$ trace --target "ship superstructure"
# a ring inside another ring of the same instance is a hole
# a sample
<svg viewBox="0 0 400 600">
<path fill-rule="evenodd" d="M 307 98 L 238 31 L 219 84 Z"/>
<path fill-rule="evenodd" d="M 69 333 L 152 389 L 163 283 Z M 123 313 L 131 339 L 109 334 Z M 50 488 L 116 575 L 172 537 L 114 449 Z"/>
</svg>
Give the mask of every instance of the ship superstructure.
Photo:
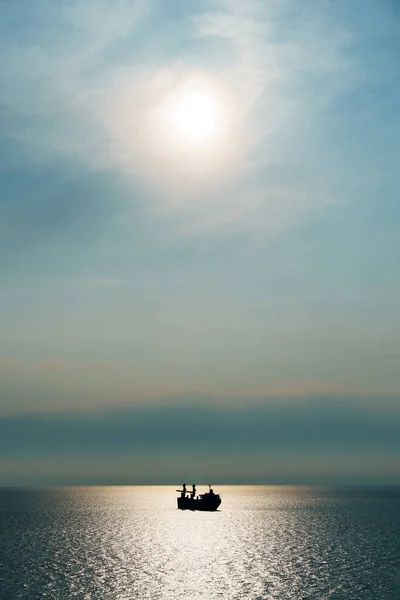
<svg viewBox="0 0 400 600">
<path fill-rule="evenodd" d="M 219 494 L 215 494 L 210 484 L 209 487 L 209 491 L 204 494 L 196 496 L 196 485 L 192 484 L 192 491 L 189 492 L 185 483 L 184 483 L 181 490 L 175 490 L 181 494 L 177 499 L 177 504 L 179 509 L 184 510 L 216 511 L 222 502 Z"/>
</svg>

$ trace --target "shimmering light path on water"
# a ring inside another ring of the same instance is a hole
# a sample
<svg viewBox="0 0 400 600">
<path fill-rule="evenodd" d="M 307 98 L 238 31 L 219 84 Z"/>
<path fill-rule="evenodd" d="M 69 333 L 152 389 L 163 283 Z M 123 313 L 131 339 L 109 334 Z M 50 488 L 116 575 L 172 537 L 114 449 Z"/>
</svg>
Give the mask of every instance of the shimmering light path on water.
<svg viewBox="0 0 400 600">
<path fill-rule="evenodd" d="M 223 501 L 220 511 L 213 513 L 183 512 L 176 509 L 175 487 L 83 488 L 34 491 L 0 490 L 0 600 L 51 598 L 55 600 L 74 598 L 86 600 L 174 599 L 319 600 L 394 600 L 400 598 L 400 489 L 361 489 L 351 491 L 292 487 L 214 487 L 221 494 Z"/>
</svg>

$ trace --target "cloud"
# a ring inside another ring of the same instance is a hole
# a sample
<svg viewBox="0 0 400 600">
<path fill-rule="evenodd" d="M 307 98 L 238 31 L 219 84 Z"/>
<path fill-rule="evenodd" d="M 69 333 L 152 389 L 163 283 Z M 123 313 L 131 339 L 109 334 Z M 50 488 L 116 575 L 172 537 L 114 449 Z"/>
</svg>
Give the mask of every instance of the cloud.
<svg viewBox="0 0 400 600">
<path fill-rule="evenodd" d="M 108 363 L 102 362 L 90 362 L 82 364 L 81 368 L 86 371 L 102 371 L 112 369 L 112 365 Z"/>
<path fill-rule="evenodd" d="M 206 172 L 205 182 L 199 182 L 184 184 L 185 173 L 191 170 L 184 160 L 179 164 L 181 174 L 178 185 L 168 178 L 173 171 L 170 147 L 165 158 L 161 157 L 158 171 L 153 151 L 150 163 L 139 156 L 148 152 L 142 122 L 163 95 L 167 95 L 190 76 L 190 68 L 177 64 L 151 69 L 139 79 L 133 69 L 120 70 L 115 79 L 115 90 L 108 96 L 110 112 L 102 118 L 105 125 L 111 125 L 111 142 L 122 168 L 132 172 L 139 165 L 138 176 L 144 173 L 158 183 L 160 179 L 166 182 L 162 194 L 154 194 L 157 209 L 177 212 L 184 231 L 197 234 L 212 230 L 273 232 L 292 225 L 311 210 L 318 209 L 333 201 L 324 177 L 315 168 L 303 163 L 311 152 L 307 139 L 330 102 L 342 90 L 352 84 L 346 51 L 350 36 L 323 17 L 317 19 L 306 12 L 298 22 L 279 14 L 273 14 L 264 2 L 253 2 L 245 11 L 239 3 L 224 2 L 213 11 L 191 16 L 192 35 L 204 44 L 202 57 L 212 83 L 214 79 L 233 101 L 232 137 L 226 165 L 219 165 L 219 156 L 212 160 L 220 169 L 217 174 Z M 205 50 L 211 37 L 227 43 L 226 53 L 230 58 L 221 64 L 219 58 Z M 286 29 L 288 22 L 289 30 L 282 40 L 276 37 L 276 30 Z M 124 99 L 117 111 L 112 96 Z M 287 10 L 290 3 L 283 3 Z M 301 145 L 301 161 L 298 153 Z"/>
<path fill-rule="evenodd" d="M 132 3 L 126 0 L 112 1 L 73 0 L 55 5 L 47 0 L 39 0 L 33 13 L 28 13 L 21 22 L 21 29 L 14 38 L 12 29 L 6 29 L 0 49 L 9 57 L 1 73 L 4 83 L 0 98 L 5 135 L 16 141 L 26 148 L 32 162 L 52 162 L 55 153 L 58 158 L 80 161 L 88 165 L 95 163 L 97 167 L 111 167 L 100 159 L 105 140 L 104 135 L 97 135 L 95 124 L 91 118 L 93 106 L 87 104 L 86 99 L 89 91 L 95 92 L 102 78 L 110 76 L 110 66 L 105 54 L 132 32 L 151 12 L 152 0 L 142 0 Z M 6 9 L 2 9 L 18 19 L 18 2 Z"/>
<path fill-rule="evenodd" d="M 83 36 L 86 42 L 90 41 L 92 45 L 86 44 L 87 50 L 103 52 L 117 41 L 129 36 L 139 23 L 149 16 L 153 4 L 152 0 L 137 0 L 133 3 L 126 0 L 83 0 L 72 0 L 72 2 L 66 3 L 61 10 L 65 19 L 77 33 Z"/>
<path fill-rule="evenodd" d="M 172 481 L 176 464 L 182 469 L 195 469 L 197 473 L 212 473 L 216 480 L 228 482 L 271 482 L 281 478 L 278 482 L 315 482 L 344 481 L 349 477 L 356 481 L 398 481 L 400 474 L 395 458 L 400 452 L 398 430 L 400 422 L 400 398 L 349 398 L 337 396 L 271 398 L 232 404 L 209 398 L 194 402 L 192 398 L 161 400 L 157 403 L 127 408 L 82 413 L 21 415 L 0 418 L 0 449 L 3 459 L 3 478 L 7 461 L 35 460 L 38 465 L 47 463 L 49 455 L 73 467 L 63 484 L 75 476 L 83 482 L 91 481 L 92 468 L 81 471 L 77 465 L 92 464 L 96 469 L 99 483 L 116 482 L 132 482 L 132 473 L 142 481 L 163 481 L 169 471 Z M 101 466 L 105 460 L 108 468 Z"/>
<path fill-rule="evenodd" d="M 0 368 L 8 368 L 12 369 L 19 368 L 21 365 L 20 361 L 16 360 L 12 358 L 0 358 Z"/>
<path fill-rule="evenodd" d="M 139 457 L 134 455 L 121 457 L 105 457 L 86 456 L 77 458 L 72 456 L 63 457 L 57 456 L 4 457 L 1 464 L 0 481 L 3 486 L 20 486 L 111 485 L 168 485 L 174 488 L 184 480 L 196 481 L 198 485 L 207 485 L 211 480 L 215 485 L 234 484 L 270 484 L 275 485 L 334 484 L 356 486 L 360 484 L 385 485 L 397 485 L 400 476 L 398 459 L 373 455 L 361 455 L 349 457 L 310 457 L 306 460 L 299 458 L 274 457 L 270 460 L 260 456 L 243 457 L 235 456 L 233 460 L 225 456 L 218 456 L 206 459 L 199 457 L 195 458 L 182 454 L 178 456 Z"/>
<path fill-rule="evenodd" d="M 207 232 L 255 231 L 272 232 L 291 226 L 308 213 L 332 201 L 324 179 L 312 165 L 299 167 L 299 147 L 302 153 L 300 162 L 307 163 L 307 139 L 332 98 L 351 83 L 346 56 L 349 35 L 321 9 L 315 14 L 307 7 L 295 17 L 291 16 L 291 2 L 267 3 L 257 0 L 246 4 L 230 1 L 216 2 L 213 10 L 199 2 L 168 35 L 152 18 L 152 2 L 77 1 L 57 6 L 42 0 L 36 14 L 49 14 L 41 29 L 35 29 L 35 23 L 23 31 L 24 44 L 6 36 L 0 50 L 9 57 L 2 75 L 4 84 L 1 98 L 5 133 L 23 146 L 32 162 L 62 160 L 76 162 L 98 170 L 114 170 L 148 187 L 146 194 L 150 206 L 159 211 L 168 211 L 182 232 L 198 235 Z M 170 145 L 166 142 L 159 148 L 153 144 L 152 119 L 160 105 L 160 101 L 193 77 L 205 78 L 232 99 L 232 130 L 218 157 L 212 154 L 205 172 L 198 171 L 201 160 L 191 163 L 179 159 L 175 167 Z M 172 38 L 178 33 L 181 44 L 179 52 L 169 52 Z M 196 55 L 190 48 L 197 43 Z"/>
<path fill-rule="evenodd" d="M 44 361 L 37 363 L 37 367 L 40 371 L 55 372 L 62 371 L 68 368 L 68 371 L 104 371 L 112 368 L 111 363 L 101 362 L 93 362 L 67 363 L 59 361 L 58 362 L 52 361 Z M 21 367 L 24 363 L 4 359 L 0 361 L 0 367 L 11 367 L 15 368 L 16 366 Z M 29 366 L 25 364 L 25 370 Z"/>
<path fill-rule="evenodd" d="M 37 365 L 38 369 L 45 371 L 54 372 L 55 372 L 63 370 L 66 366 L 62 363 L 58 362 L 41 362 Z"/>
</svg>

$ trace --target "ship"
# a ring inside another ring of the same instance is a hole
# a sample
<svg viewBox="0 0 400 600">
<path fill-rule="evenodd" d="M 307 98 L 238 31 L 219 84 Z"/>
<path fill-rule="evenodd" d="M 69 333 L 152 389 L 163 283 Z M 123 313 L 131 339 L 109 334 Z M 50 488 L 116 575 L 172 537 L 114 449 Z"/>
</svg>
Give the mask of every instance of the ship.
<svg viewBox="0 0 400 600">
<path fill-rule="evenodd" d="M 178 510 L 179 509 L 183 510 L 216 511 L 220 505 L 222 501 L 219 494 L 215 494 L 210 484 L 208 493 L 196 496 L 196 487 L 194 483 L 192 486 L 192 491 L 188 493 L 186 485 L 184 482 L 181 490 L 175 490 L 181 494 L 177 499 Z"/>
</svg>

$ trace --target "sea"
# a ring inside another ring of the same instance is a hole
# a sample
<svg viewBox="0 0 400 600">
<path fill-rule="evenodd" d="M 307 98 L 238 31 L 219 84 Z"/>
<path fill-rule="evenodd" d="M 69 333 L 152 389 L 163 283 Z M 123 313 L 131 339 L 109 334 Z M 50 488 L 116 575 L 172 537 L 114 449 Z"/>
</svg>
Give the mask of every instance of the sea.
<svg viewBox="0 0 400 600">
<path fill-rule="evenodd" d="M 80 599 L 85 600 L 217 600 L 394 600 L 400 598 L 400 488 L 337 488 L 274 486 L 213 486 L 223 499 L 220 509 L 213 513 L 181 511 L 176 508 L 177 486 L 155 487 L 86 487 L 30 490 L 0 489 L 0 600 Z"/>
</svg>

